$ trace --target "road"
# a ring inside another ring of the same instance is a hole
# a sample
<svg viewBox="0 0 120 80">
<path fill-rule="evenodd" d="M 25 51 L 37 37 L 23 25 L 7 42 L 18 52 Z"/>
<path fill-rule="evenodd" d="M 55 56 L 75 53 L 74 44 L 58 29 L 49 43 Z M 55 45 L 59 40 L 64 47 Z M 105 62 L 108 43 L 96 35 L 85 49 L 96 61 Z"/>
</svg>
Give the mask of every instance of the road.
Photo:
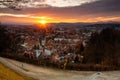
<svg viewBox="0 0 120 80">
<path fill-rule="evenodd" d="M 75 71 L 63 70 L 59 70 L 55 69 L 45 68 L 38 66 L 33 65 L 21 62 L 10 59 L 0 57 L 0 62 L 4 64 L 6 66 L 23 75 L 34 78 L 40 80 L 120 80 L 120 71 L 108 71 L 104 72 L 88 71 Z"/>
</svg>

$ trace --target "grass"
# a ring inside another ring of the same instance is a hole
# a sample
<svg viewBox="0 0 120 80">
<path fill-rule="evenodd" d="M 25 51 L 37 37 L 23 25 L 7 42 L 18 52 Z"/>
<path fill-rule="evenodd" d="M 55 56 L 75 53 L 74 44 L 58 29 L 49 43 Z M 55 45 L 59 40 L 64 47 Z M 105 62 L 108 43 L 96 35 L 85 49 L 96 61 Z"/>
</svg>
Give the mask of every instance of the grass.
<svg viewBox="0 0 120 80">
<path fill-rule="evenodd" d="M 36 80 L 31 78 L 30 78 L 23 75 L 21 75 L 12 70 L 0 63 L 0 80 Z"/>
</svg>

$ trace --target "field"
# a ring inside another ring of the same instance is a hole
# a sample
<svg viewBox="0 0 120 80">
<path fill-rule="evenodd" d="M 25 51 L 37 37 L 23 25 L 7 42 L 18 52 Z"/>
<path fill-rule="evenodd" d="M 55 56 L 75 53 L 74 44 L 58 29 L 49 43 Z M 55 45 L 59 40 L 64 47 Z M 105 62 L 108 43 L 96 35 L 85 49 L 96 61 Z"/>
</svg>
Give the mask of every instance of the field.
<svg viewBox="0 0 120 80">
<path fill-rule="evenodd" d="M 0 80 L 35 80 L 31 78 L 29 78 L 27 77 L 19 74 L 15 72 L 7 67 L 0 63 Z"/>
</svg>

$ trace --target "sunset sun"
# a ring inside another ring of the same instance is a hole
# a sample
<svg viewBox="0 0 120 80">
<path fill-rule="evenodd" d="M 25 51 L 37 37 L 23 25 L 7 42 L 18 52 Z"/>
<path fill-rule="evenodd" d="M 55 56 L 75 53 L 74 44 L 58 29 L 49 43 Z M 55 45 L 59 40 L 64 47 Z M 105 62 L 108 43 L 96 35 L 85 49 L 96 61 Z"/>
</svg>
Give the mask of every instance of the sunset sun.
<svg viewBox="0 0 120 80">
<path fill-rule="evenodd" d="M 40 20 L 40 22 L 43 26 L 44 25 L 48 22 L 45 20 Z"/>
</svg>

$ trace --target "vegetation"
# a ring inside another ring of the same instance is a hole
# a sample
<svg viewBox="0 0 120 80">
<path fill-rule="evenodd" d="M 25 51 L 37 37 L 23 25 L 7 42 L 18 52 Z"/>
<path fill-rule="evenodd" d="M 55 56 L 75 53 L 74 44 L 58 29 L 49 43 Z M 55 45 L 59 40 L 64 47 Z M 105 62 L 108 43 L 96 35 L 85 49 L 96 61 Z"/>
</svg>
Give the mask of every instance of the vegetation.
<svg viewBox="0 0 120 80">
<path fill-rule="evenodd" d="M 30 78 L 29 78 L 22 75 L 18 74 L 12 70 L 4 66 L 4 65 L 0 63 L 0 80 L 35 80 Z"/>
<path fill-rule="evenodd" d="M 105 29 L 99 33 L 96 33 L 92 34 L 91 39 L 90 39 L 88 44 L 84 52 L 85 60 L 84 58 L 84 63 L 88 64 L 92 64 L 96 65 L 94 64 L 104 65 L 116 67 L 119 67 L 120 65 L 120 31 L 118 30 L 108 28 L 106 29 Z"/>
<path fill-rule="evenodd" d="M 6 30 L 6 26 L 2 25 L 0 25 L 0 53 L 1 53 L 5 52 L 3 53 L 10 52 L 17 53 L 18 49 L 21 48 L 19 44 L 23 42 L 25 40 L 21 40 L 21 38 L 19 37 L 20 36 L 13 33 L 11 33 Z"/>
<path fill-rule="evenodd" d="M 1 26 L 0 24 L 0 53 L 5 52 L 9 47 L 10 49 L 11 41 L 10 37 L 6 29 L 4 27 L 6 26 Z"/>
</svg>

